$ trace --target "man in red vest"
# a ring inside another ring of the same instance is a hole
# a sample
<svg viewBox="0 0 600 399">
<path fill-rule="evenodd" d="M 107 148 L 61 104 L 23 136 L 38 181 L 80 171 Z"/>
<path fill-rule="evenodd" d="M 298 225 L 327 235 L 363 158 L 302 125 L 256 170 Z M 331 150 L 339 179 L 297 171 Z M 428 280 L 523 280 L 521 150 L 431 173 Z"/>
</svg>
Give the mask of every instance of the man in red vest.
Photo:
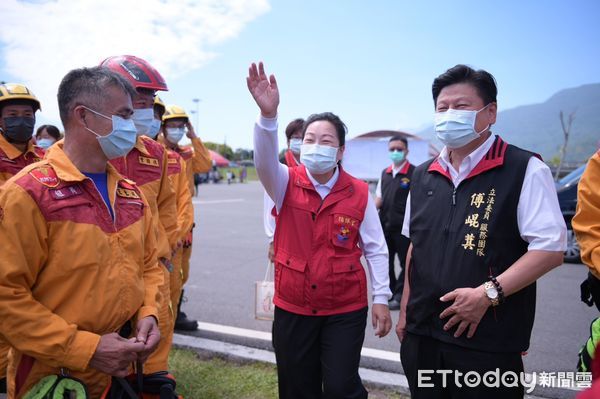
<svg viewBox="0 0 600 399">
<path fill-rule="evenodd" d="M 251 65 L 246 83 L 260 109 L 261 115 L 255 127 L 254 138 L 255 162 L 258 175 L 265 189 L 274 202 L 277 212 L 277 227 L 274 240 L 275 262 L 275 312 L 273 328 L 273 343 L 276 355 L 280 398 L 367 398 L 367 392 L 362 384 L 358 371 L 368 312 L 367 279 L 359 258 L 365 256 L 370 274 L 373 294 L 372 323 L 378 337 L 386 336 L 390 329 L 390 316 L 387 303 L 392 294 L 389 288 L 387 248 L 375 206 L 365 183 L 347 174 L 339 163 L 343 156 L 346 128 L 342 121 L 332 113 L 312 114 L 304 124 L 301 151 L 301 164 L 293 169 L 278 162 L 277 121 L 279 94 L 275 77 L 267 78 L 262 63 Z"/>
</svg>

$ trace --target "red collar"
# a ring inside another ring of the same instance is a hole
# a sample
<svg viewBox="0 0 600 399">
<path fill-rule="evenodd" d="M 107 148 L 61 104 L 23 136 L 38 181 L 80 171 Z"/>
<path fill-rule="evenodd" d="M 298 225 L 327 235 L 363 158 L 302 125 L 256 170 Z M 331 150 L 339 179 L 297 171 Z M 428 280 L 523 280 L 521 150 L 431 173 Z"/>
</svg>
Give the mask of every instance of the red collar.
<svg viewBox="0 0 600 399">
<path fill-rule="evenodd" d="M 285 153 L 285 160 L 288 167 L 297 167 L 298 165 L 298 163 L 292 151 L 291 150 L 287 150 Z"/>
<path fill-rule="evenodd" d="M 497 135 L 492 145 L 486 154 L 465 179 L 465 180 L 480 174 L 484 172 L 503 165 L 505 159 L 505 155 L 508 144 Z M 440 174 L 451 180 L 452 180 L 451 176 L 447 168 L 445 168 L 440 164 L 439 157 L 428 167 L 428 172 L 435 172 Z"/>
<path fill-rule="evenodd" d="M 403 166 L 398 172 L 399 174 L 403 174 L 405 175 L 408 173 L 410 166 L 411 165 L 409 161 L 405 161 L 404 165 Z M 394 173 L 393 172 L 393 167 L 394 165 L 393 164 L 387 168 L 385 172 L 385 173 L 390 174 Z"/>
</svg>

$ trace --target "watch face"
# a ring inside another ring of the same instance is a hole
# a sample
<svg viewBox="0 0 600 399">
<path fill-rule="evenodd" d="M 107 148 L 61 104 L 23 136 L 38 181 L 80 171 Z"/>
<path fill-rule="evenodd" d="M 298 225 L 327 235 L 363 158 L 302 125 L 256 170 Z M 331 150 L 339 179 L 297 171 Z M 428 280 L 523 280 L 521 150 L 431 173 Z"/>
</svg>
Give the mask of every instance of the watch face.
<svg viewBox="0 0 600 399">
<path fill-rule="evenodd" d="M 486 295 L 491 299 L 496 299 L 498 296 L 498 292 L 496 288 L 495 287 L 491 287 L 486 289 Z"/>
</svg>

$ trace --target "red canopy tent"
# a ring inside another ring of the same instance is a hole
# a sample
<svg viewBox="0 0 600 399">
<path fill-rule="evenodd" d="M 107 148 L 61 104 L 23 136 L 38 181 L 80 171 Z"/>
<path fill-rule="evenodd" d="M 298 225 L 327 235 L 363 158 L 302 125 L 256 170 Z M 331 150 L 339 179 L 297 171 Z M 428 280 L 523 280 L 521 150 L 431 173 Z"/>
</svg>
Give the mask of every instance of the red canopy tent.
<svg viewBox="0 0 600 399">
<path fill-rule="evenodd" d="M 229 160 L 228 160 L 224 157 L 218 153 L 212 150 L 209 150 L 211 157 L 212 160 L 215 161 L 217 167 L 228 167 L 229 165 Z"/>
</svg>

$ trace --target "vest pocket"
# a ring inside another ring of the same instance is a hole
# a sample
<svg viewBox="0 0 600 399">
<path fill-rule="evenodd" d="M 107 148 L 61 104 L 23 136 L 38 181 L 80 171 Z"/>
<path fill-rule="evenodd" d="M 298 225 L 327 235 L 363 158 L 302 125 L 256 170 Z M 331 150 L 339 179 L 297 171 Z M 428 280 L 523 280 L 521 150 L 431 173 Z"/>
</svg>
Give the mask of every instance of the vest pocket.
<svg viewBox="0 0 600 399">
<path fill-rule="evenodd" d="M 366 294 L 366 277 L 364 269 L 358 257 L 346 257 L 344 258 L 336 258 L 332 260 L 333 282 L 333 307 L 340 307 L 360 302 Z"/>
<path fill-rule="evenodd" d="M 304 296 L 305 275 L 304 273 L 307 263 L 306 261 L 300 258 L 289 255 L 281 251 L 275 256 L 275 294 L 283 300 L 292 304 L 301 306 L 305 303 Z"/>
<path fill-rule="evenodd" d="M 331 239 L 334 246 L 339 248 L 352 249 L 356 247 L 358 232 L 361 221 L 355 215 L 336 213 L 332 214 L 331 227 Z"/>
</svg>

